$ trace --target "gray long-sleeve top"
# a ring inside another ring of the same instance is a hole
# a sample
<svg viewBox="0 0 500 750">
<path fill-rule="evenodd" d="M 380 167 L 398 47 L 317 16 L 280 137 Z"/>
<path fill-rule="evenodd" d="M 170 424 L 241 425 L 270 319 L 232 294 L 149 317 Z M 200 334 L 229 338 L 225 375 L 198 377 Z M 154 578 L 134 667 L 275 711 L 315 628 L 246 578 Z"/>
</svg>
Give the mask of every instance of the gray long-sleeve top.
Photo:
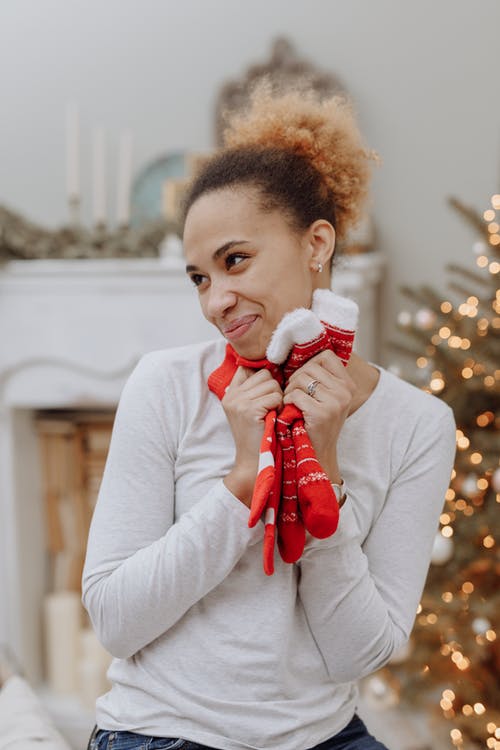
<svg viewBox="0 0 500 750">
<path fill-rule="evenodd" d="M 309 539 L 301 560 L 293 565 L 283 563 L 276 551 L 276 573 L 268 578 L 262 568 L 263 524 L 248 529 L 248 508 L 232 495 L 222 481 L 234 462 L 234 443 L 221 404 L 206 386 L 207 376 L 223 360 L 225 341 L 220 341 L 150 353 L 143 357 L 124 388 L 116 416 L 108 459 L 91 526 L 83 579 L 83 600 L 100 641 L 115 658 L 108 673 L 113 688 L 98 700 L 96 719 L 101 728 L 188 739 L 225 750 L 248 748 L 295 750 L 311 747 L 340 731 L 356 711 L 357 680 L 382 666 L 408 638 L 420 598 L 455 453 L 455 421 L 447 404 L 380 368 L 379 382 L 365 403 L 345 420 L 338 443 L 338 461 L 349 491 L 336 534 L 324 540 Z"/>
</svg>

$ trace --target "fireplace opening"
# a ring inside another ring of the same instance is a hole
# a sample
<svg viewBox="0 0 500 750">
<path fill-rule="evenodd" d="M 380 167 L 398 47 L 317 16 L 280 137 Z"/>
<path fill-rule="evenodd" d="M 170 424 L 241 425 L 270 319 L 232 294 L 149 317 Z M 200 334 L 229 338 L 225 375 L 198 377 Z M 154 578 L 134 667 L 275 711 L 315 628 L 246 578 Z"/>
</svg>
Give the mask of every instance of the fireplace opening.
<svg viewBox="0 0 500 750">
<path fill-rule="evenodd" d="M 42 682 L 47 690 L 55 695 L 79 697 L 83 704 L 92 709 L 97 697 L 109 689 L 106 674 L 111 658 L 98 641 L 81 602 L 81 581 L 89 528 L 107 456 L 115 412 L 107 410 L 54 410 L 34 411 L 33 419 L 38 449 L 44 542 L 45 587 L 40 601 L 41 657 Z"/>
</svg>

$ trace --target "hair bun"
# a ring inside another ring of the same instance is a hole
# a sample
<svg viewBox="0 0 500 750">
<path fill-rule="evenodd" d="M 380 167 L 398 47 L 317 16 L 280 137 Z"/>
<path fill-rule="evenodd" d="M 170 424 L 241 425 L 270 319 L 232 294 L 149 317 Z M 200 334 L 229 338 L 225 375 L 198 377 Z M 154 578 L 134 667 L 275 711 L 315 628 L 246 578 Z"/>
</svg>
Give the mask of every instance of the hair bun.
<svg viewBox="0 0 500 750">
<path fill-rule="evenodd" d="M 307 159 L 320 174 L 325 188 L 325 196 L 331 197 L 335 208 L 337 236 L 344 237 L 347 230 L 359 220 L 368 191 L 370 175 L 370 162 L 380 162 L 378 154 L 366 148 L 356 122 L 351 102 L 344 96 L 337 95 L 320 101 L 316 92 L 299 85 L 295 89 L 275 94 L 269 80 L 259 81 L 252 91 L 248 107 L 241 112 L 224 117 L 229 124 L 224 133 L 224 144 L 227 149 L 256 146 L 289 150 Z"/>
</svg>

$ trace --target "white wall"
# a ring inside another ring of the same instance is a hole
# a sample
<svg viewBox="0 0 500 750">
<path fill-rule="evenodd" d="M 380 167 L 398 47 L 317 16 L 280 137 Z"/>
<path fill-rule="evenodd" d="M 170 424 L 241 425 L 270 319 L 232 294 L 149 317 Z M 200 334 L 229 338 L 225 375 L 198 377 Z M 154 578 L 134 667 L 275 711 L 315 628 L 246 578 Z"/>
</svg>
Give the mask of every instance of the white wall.
<svg viewBox="0 0 500 750">
<path fill-rule="evenodd" d="M 445 204 L 446 195 L 453 194 L 483 210 L 498 187 L 500 115 L 498 37 L 500 6 L 497 0 L 250 0 L 2 0 L 0 9 L 0 200 L 33 220 L 54 226 L 66 219 L 64 192 L 64 109 L 67 99 L 77 99 L 83 112 L 84 146 L 89 156 L 89 132 L 92 125 L 103 124 L 116 141 L 123 126 L 133 129 L 136 146 L 135 167 L 140 168 L 151 158 L 174 149 L 199 149 L 212 144 L 212 108 L 217 88 L 227 79 L 241 73 L 249 64 L 267 58 L 273 37 L 288 36 L 302 55 L 339 75 L 355 99 L 365 137 L 385 161 L 374 177 L 373 194 L 379 246 L 390 260 L 384 286 L 384 337 L 391 335 L 393 321 L 403 302 L 397 291 L 399 283 L 435 282 L 444 291 L 446 261 L 457 260 L 472 266 L 471 233 Z M 90 202 L 86 169 L 86 203 Z"/>
</svg>

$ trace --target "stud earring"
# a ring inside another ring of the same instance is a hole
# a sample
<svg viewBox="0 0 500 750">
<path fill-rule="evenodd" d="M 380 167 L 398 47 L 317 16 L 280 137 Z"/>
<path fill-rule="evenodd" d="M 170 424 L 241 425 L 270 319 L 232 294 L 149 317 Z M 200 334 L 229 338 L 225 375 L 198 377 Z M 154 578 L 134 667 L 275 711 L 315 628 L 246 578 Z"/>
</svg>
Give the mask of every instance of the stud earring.
<svg viewBox="0 0 500 750">
<path fill-rule="evenodd" d="M 323 266 L 322 264 L 318 262 L 317 267 L 316 271 L 317 270 L 320 274 L 323 270 Z"/>
</svg>

